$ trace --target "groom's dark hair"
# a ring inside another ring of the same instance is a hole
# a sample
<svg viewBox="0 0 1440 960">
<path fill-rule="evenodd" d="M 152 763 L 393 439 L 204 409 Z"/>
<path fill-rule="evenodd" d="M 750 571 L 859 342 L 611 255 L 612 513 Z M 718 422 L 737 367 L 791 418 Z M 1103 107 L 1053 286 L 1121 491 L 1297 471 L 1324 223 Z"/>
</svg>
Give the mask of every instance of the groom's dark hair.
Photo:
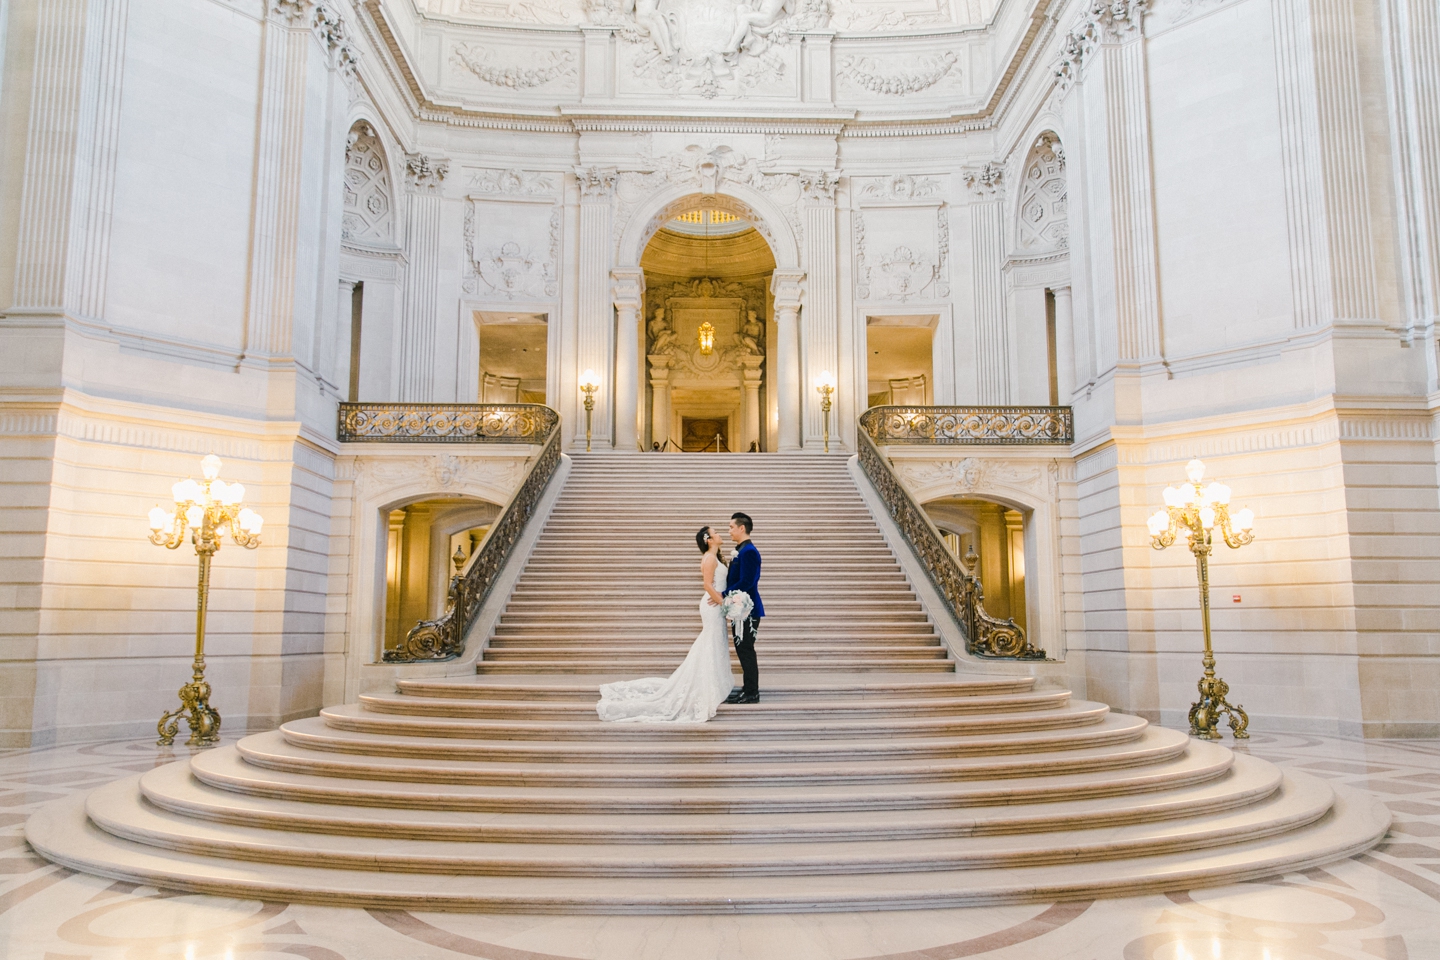
<svg viewBox="0 0 1440 960">
<path fill-rule="evenodd" d="M 744 527 L 747 536 L 751 534 L 753 530 L 753 521 L 746 513 L 739 512 L 732 514 L 731 520 L 737 521 L 740 525 Z"/>
</svg>

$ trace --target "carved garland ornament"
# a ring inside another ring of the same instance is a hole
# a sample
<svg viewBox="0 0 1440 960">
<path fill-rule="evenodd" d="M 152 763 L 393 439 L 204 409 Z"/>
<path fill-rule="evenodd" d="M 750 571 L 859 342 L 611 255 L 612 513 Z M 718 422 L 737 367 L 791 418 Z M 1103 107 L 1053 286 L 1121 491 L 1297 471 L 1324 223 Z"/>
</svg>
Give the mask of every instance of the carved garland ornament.
<svg viewBox="0 0 1440 960">
<path fill-rule="evenodd" d="M 1079 79 L 1084 63 L 1099 44 L 1117 42 L 1139 32 L 1143 25 L 1143 17 L 1149 10 L 1151 0 L 1091 0 L 1090 4 L 1077 20 L 1076 24 L 1061 42 L 1060 55 L 1053 74 L 1063 94 Z"/>
<path fill-rule="evenodd" d="M 920 70 L 913 72 L 886 72 L 882 64 L 876 58 L 867 56 L 842 56 L 837 65 L 837 75 L 872 93 L 890 96 L 904 96 L 925 91 L 953 73 L 958 76 L 958 57 L 953 51 L 946 51 L 936 57 L 907 58 L 906 62 L 918 64 Z"/>
<path fill-rule="evenodd" d="M 451 62 L 463 68 L 483 82 L 498 87 L 518 90 L 539 87 L 563 77 L 576 76 L 575 55 L 569 50 L 554 51 L 538 57 L 539 66 L 508 65 L 502 66 L 493 63 L 494 52 L 475 42 L 455 46 Z"/>
</svg>

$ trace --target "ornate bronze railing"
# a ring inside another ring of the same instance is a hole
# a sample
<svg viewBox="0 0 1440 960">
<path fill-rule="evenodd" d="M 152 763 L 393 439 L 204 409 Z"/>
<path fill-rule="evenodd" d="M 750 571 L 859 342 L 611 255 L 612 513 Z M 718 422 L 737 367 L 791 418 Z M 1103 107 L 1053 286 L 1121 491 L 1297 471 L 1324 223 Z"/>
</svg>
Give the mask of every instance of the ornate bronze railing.
<svg viewBox="0 0 1440 960">
<path fill-rule="evenodd" d="M 984 610 L 982 584 L 945 545 L 938 530 L 925 512 L 904 487 L 863 428 L 858 433 L 858 457 L 859 463 L 915 554 L 926 569 L 933 584 L 945 600 L 951 613 L 964 635 L 968 652 L 977 657 L 1034 660 L 1045 659 L 1045 651 L 1031 644 L 1022 628 L 1013 619 L 999 620 Z"/>
<path fill-rule="evenodd" d="M 542 451 L 531 466 L 519 488 L 494 523 L 464 571 L 451 578 L 445 612 L 438 618 L 418 622 L 397 646 L 383 652 L 383 661 L 394 663 L 443 661 L 456 658 L 463 652 L 467 631 L 493 588 L 536 509 L 560 462 L 561 434 L 558 414 L 548 408 L 541 408 L 551 415 L 548 433 L 538 439 L 544 443 Z"/>
<path fill-rule="evenodd" d="M 559 414 L 547 406 L 536 404 L 490 404 L 340 403 L 337 437 L 342 442 L 371 441 L 404 442 L 488 442 L 541 444 L 559 422 Z"/>
<path fill-rule="evenodd" d="M 892 405 L 869 408 L 860 418 L 861 429 L 877 444 L 915 443 L 939 444 L 1071 444 L 1074 438 L 1073 418 L 1071 407 L 1047 406 L 905 406 Z"/>
</svg>

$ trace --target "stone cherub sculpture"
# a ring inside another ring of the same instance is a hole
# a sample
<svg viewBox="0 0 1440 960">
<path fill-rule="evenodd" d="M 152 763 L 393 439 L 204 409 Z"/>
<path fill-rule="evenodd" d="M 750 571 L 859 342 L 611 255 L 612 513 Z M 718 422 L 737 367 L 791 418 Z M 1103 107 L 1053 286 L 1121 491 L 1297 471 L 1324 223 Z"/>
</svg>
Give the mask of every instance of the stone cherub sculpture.
<svg viewBox="0 0 1440 960">
<path fill-rule="evenodd" d="M 647 32 L 658 48 L 663 58 L 669 60 L 674 56 L 675 50 L 670 33 L 668 22 L 659 9 L 659 0 L 624 0 L 622 7 L 625 13 L 633 15 L 636 23 Z"/>
</svg>

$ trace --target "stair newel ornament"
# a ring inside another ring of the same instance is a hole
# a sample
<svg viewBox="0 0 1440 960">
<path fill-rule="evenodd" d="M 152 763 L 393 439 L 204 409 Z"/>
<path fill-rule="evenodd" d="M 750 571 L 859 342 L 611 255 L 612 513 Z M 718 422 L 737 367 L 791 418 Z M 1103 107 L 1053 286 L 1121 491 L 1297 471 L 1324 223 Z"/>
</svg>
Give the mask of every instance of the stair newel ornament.
<svg viewBox="0 0 1440 960">
<path fill-rule="evenodd" d="M 191 731 L 186 744 L 203 748 L 218 743 L 222 717 L 210 704 L 211 686 L 205 679 L 205 639 L 211 562 L 227 533 L 237 545 L 251 550 L 259 546 L 263 521 L 259 514 L 242 505 L 245 493 L 242 483 L 228 484 L 218 478 L 223 462 L 212 453 L 202 460 L 203 483 L 187 477 L 172 486 L 174 509 L 172 513 L 157 505 L 149 512 L 150 542 L 174 551 L 184 542 L 187 529 L 199 560 L 195 650 L 191 680 L 179 689 L 180 708 L 164 713 L 157 724 L 158 745 L 172 746 L 182 717 Z"/>
<path fill-rule="evenodd" d="M 1156 511 L 1148 520 L 1152 548 L 1161 550 L 1175 543 L 1178 534 L 1183 531 L 1196 561 L 1204 647 L 1203 674 L 1197 685 L 1200 698 L 1189 710 L 1190 734 L 1212 740 L 1222 739 L 1218 727 L 1221 714 L 1225 715 L 1235 739 L 1248 739 L 1248 716 L 1242 707 L 1228 703 L 1229 685 L 1216 675 L 1211 633 L 1208 564 L 1217 535 L 1230 548 L 1237 549 L 1254 541 L 1253 512 L 1247 507 L 1231 514 L 1229 510 L 1230 487 L 1214 481 L 1202 487 L 1205 465 L 1196 458 L 1186 466 L 1187 484 L 1164 490 L 1165 508 Z"/>
<path fill-rule="evenodd" d="M 984 610 L 982 583 L 945 544 L 940 533 L 928 516 L 905 488 L 867 432 L 867 425 L 863 416 L 857 436 L 858 462 L 918 559 L 924 566 L 933 585 L 946 601 L 948 609 L 965 636 L 967 652 L 979 658 L 1041 660 L 1046 658 L 1045 650 L 1031 643 L 1024 630 L 1012 619 L 998 619 Z"/>
<path fill-rule="evenodd" d="M 593 412 L 595 405 L 595 400 L 594 396 L 599 387 L 598 378 L 593 370 L 587 369 L 583 374 L 579 386 L 584 395 L 586 452 L 591 452 Z"/>
<path fill-rule="evenodd" d="M 485 538 L 470 556 L 468 566 L 459 552 L 452 560 L 458 568 L 449 583 L 445 612 L 439 617 L 418 622 L 394 649 L 384 651 L 382 659 L 389 663 L 434 662 L 454 659 L 463 654 L 467 632 L 498 579 L 561 462 L 561 433 L 559 417 L 551 409 L 543 408 L 548 416 L 536 420 L 545 427 L 542 451 L 533 462 L 519 488 L 493 524 Z"/>
<path fill-rule="evenodd" d="M 823 445 L 825 454 L 829 452 L 830 427 L 830 414 L 833 404 L 833 398 L 836 387 L 836 378 L 828 371 L 823 371 L 816 381 L 816 388 L 821 398 L 821 405 L 823 429 Z"/>
</svg>

